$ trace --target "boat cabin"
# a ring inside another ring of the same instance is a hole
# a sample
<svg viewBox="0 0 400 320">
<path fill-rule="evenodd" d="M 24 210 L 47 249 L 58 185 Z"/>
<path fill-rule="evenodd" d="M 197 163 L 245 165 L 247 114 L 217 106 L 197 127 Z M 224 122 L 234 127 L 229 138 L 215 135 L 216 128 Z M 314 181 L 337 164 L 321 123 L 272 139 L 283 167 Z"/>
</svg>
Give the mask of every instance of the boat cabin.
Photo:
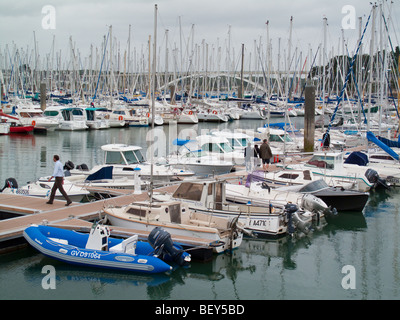
<svg viewBox="0 0 400 320">
<path fill-rule="evenodd" d="M 332 170 L 339 169 L 343 163 L 343 153 L 316 153 L 306 164 L 307 167 L 313 167 L 327 169 Z"/>
<path fill-rule="evenodd" d="M 248 135 L 244 133 L 238 132 L 234 132 L 219 131 L 215 132 L 212 132 L 213 135 L 217 137 L 222 137 L 226 138 L 231 146 L 235 149 L 245 149 L 248 144 L 253 142 L 251 137 Z"/>
<path fill-rule="evenodd" d="M 209 181 L 195 182 L 182 182 L 175 192 L 173 193 L 172 198 L 179 200 L 183 200 L 187 202 L 191 202 L 201 206 L 207 209 L 211 209 L 222 210 L 226 199 L 225 186 L 225 181 L 207 180 Z"/>
<path fill-rule="evenodd" d="M 197 141 L 201 149 L 208 152 L 217 153 L 228 153 L 233 152 L 233 149 L 228 140 L 224 137 L 219 137 L 208 135 L 201 135 L 196 138 Z"/>
<path fill-rule="evenodd" d="M 107 144 L 109 145 L 104 145 L 100 148 L 105 151 L 105 155 L 104 162 L 105 165 L 128 165 L 137 164 L 145 162 L 144 156 L 141 152 L 142 148 L 138 146 L 131 146 L 123 144 Z"/>
<path fill-rule="evenodd" d="M 85 120 L 84 110 L 82 108 L 76 107 L 72 107 L 74 108 L 63 108 L 61 111 L 61 113 L 65 121 L 72 121 L 81 120 Z"/>
</svg>

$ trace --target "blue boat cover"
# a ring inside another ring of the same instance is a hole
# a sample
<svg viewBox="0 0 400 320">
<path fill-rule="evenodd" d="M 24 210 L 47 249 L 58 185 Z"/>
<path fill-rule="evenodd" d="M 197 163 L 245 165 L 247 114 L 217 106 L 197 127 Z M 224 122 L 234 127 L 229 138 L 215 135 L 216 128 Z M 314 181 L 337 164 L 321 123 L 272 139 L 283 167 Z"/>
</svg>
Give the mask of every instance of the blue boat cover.
<svg viewBox="0 0 400 320">
<path fill-rule="evenodd" d="M 176 145 L 180 146 L 184 145 L 190 141 L 191 140 L 183 139 L 174 139 L 173 141 L 173 145 Z"/>
<path fill-rule="evenodd" d="M 395 147 L 400 148 L 400 143 L 399 141 L 395 141 L 391 140 L 378 136 L 376 137 L 382 142 L 389 147 Z"/>
<path fill-rule="evenodd" d="M 104 167 L 92 174 L 87 177 L 86 180 L 87 181 L 99 180 L 104 179 L 112 179 L 112 174 L 113 166 L 107 166 L 109 167 Z"/>
<path fill-rule="evenodd" d="M 367 155 L 361 152 L 352 152 L 344 162 L 344 163 L 351 164 L 356 164 L 360 166 L 366 166 L 368 163 L 369 162 L 368 157 Z"/>
<path fill-rule="evenodd" d="M 378 146 L 383 150 L 393 157 L 394 159 L 399 160 L 399 155 L 395 152 L 388 146 L 377 138 L 371 131 L 368 131 L 367 133 L 367 137 L 368 141 L 370 141 L 374 143 Z"/>
</svg>

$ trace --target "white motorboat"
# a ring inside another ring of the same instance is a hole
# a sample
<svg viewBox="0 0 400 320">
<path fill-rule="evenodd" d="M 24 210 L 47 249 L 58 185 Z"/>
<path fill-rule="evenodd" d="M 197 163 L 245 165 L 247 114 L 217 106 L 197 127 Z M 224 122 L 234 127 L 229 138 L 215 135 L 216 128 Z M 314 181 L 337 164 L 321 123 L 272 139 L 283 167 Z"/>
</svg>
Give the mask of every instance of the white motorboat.
<svg viewBox="0 0 400 320">
<path fill-rule="evenodd" d="M 177 122 L 179 123 L 177 124 L 197 124 L 199 121 L 196 111 L 194 111 L 190 109 L 182 108 L 184 109 L 180 111 Z"/>
<path fill-rule="evenodd" d="M 109 119 L 105 116 L 106 108 L 86 107 L 85 107 L 86 125 L 87 125 L 89 129 L 97 130 L 110 128 L 110 124 Z"/>
<path fill-rule="evenodd" d="M 105 152 L 104 157 L 104 162 L 100 165 L 96 165 L 90 170 L 86 167 L 82 166 L 78 166 L 74 169 L 70 170 L 71 175 L 82 174 L 87 176 L 96 172 L 103 167 L 108 166 L 113 166 L 113 177 L 134 177 L 136 168 L 136 170 L 140 169 L 140 177 L 145 180 L 149 180 L 151 176 L 151 164 L 146 161 L 141 151 L 142 147 L 123 144 L 109 144 L 101 146 L 101 149 Z M 193 176 L 194 172 L 181 169 L 177 169 L 170 166 L 153 164 L 153 177 L 155 181 L 169 181 L 176 178 L 181 178 Z"/>
<path fill-rule="evenodd" d="M 48 181 L 49 177 L 43 177 L 38 180 L 33 182 L 28 182 L 28 184 L 22 187 L 18 187 L 18 183 L 12 178 L 7 179 L 4 187 L 1 191 L 2 193 L 11 194 L 17 194 L 33 196 L 38 197 L 49 198 L 52 188 L 54 184 L 54 178 L 50 181 Z M 79 202 L 86 196 L 90 194 L 85 188 L 78 186 L 67 180 L 65 178 L 63 187 L 66 192 L 70 198 L 74 202 Z M 65 200 L 62 194 L 57 190 L 55 195 L 55 199 Z M 12 183 L 6 183 L 9 179 Z"/>
<path fill-rule="evenodd" d="M 176 168 L 180 168 L 191 171 L 195 173 L 195 175 L 201 176 L 218 175 L 225 174 L 231 172 L 233 165 L 233 161 L 224 161 L 213 156 L 202 150 L 197 148 L 191 149 L 186 146 L 191 140 L 187 140 L 177 139 L 173 141 L 174 145 L 183 146 L 174 154 L 169 156 L 165 159 L 167 163 L 171 165 Z"/>
<path fill-rule="evenodd" d="M 207 153 L 207 154 L 220 160 L 231 162 L 238 165 L 243 165 L 245 161 L 244 152 L 243 150 L 234 150 L 229 142 L 227 138 L 221 136 L 209 135 L 201 135 L 196 138 L 196 142 L 189 142 L 188 147 L 193 150 L 196 150 L 196 148 L 201 149 Z"/>
<path fill-rule="evenodd" d="M 143 112 L 140 109 L 128 108 L 127 107 L 122 105 L 118 105 L 112 109 L 112 111 L 110 115 L 110 119 L 115 120 L 121 121 L 125 121 L 126 124 L 131 127 L 145 127 L 149 126 L 150 121 L 149 120 L 149 115 Z"/>
<path fill-rule="evenodd" d="M 285 166 L 284 170 L 276 172 L 267 172 L 263 174 L 266 181 L 278 184 L 285 185 L 303 184 L 306 182 L 322 179 L 330 186 L 341 186 L 347 189 L 352 189 L 364 192 L 369 190 L 374 187 L 375 183 L 367 175 L 367 169 L 376 169 L 378 175 L 382 177 L 387 173 L 389 169 L 385 170 L 370 166 L 360 166 L 353 164 L 347 164 L 343 162 L 343 152 L 316 152 L 312 158 L 305 163 L 299 164 L 290 164 Z M 392 170 L 393 176 L 397 174 Z"/>
<path fill-rule="evenodd" d="M 219 109 L 215 108 L 209 108 L 203 107 L 198 109 L 197 116 L 199 121 L 218 122 L 226 122 L 230 119 L 229 118 L 226 113 Z"/>
<path fill-rule="evenodd" d="M 154 193 L 154 198 L 165 201 L 181 201 L 188 204 L 190 209 L 196 212 L 206 213 L 213 217 L 226 217 L 232 219 L 236 219 L 243 224 L 246 231 L 259 237 L 272 238 L 278 238 L 290 234 L 308 233 L 313 222 L 317 217 L 314 213 L 300 209 L 294 204 L 284 205 L 265 201 L 261 205 L 253 204 L 250 201 L 245 204 L 234 203 L 227 200 L 226 195 L 225 181 L 217 180 L 202 180 L 198 182 L 182 182 L 173 194 L 159 193 Z M 321 215 L 318 215 L 319 223 L 322 222 Z"/>
<path fill-rule="evenodd" d="M 113 177 L 113 166 L 103 166 L 96 172 L 88 176 L 86 175 L 68 175 L 65 179 L 72 183 L 76 185 L 87 189 L 93 194 L 97 194 L 101 193 L 99 188 L 126 189 L 134 189 L 136 193 L 141 193 L 141 190 L 143 190 L 150 186 L 149 185 L 148 181 L 142 181 L 139 175 L 139 170 L 134 170 L 137 174 L 132 177 Z M 73 169 L 71 167 L 69 170 Z"/>
<path fill-rule="evenodd" d="M 59 130 L 72 131 L 84 130 L 88 129 L 86 122 L 86 118 L 84 114 L 84 110 L 82 108 L 76 107 L 51 106 L 50 106 L 44 110 L 45 117 L 59 121 Z"/>
<path fill-rule="evenodd" d="M 23 106 L 15 109 L 15 113 L 16 112 L 20 121 L 24 125 L 33 125 L 35 129 L 43 129 L 49 131 L 53 131 L 59 127 L 59 121 L 44 116 L 43 112 L 40 108 L 28 107 Z"/>
<path fill-rule="evenodd" d="M 120 207 L 106 207 L 103 209 L 107 218 L 111 225 L 133 229 L 141 231 L 150 231 L 156 227 L 160 227 L 165 230 L 173 236 L 181 236 L 189 238 L 201 239 L 208 245 L 213 247 L 215 253 L 219 253 L 239 247 L 242 241 L 243 234 L 240 230 L 240 223 L 226 218 L 218 217 L 193 211 L 189 209 L 188 205 L 179 201 L 146 201 L 142 202 L 133 203 L 129 205 Z"/>
<path fill-rule="evenodd" d="M 246 204 L 249 200 L 253 204 L 262 205 L 266 206 L 271 204 L 274 206 L 283 206 L 289 203 L 295 204 L 299 207 L 314 213 L 318 213 L 321 217 L 327 215 L 336 214 L 336 210 L 333 208 L 329 208 L 325 202 L 319 198 L 309 193 L 302 193 L 290 190 L 279 190 L 270 188 L 265 182 L 257 181 L 252 181 L 252 175 L 249 173 L 246 184 L 234 184 L 226 183 L 226 199 L 233 202 Z"/>
<path fill-rule="evenodd" d="M 247 104 L 243 104 L 241 107 L 242 111 L 241 115 L 241 119 L 249 119 L 264 120 L 268 117 L 268 112 L 265 106 L 261 107 L 249 103 Z"/>
</svg>

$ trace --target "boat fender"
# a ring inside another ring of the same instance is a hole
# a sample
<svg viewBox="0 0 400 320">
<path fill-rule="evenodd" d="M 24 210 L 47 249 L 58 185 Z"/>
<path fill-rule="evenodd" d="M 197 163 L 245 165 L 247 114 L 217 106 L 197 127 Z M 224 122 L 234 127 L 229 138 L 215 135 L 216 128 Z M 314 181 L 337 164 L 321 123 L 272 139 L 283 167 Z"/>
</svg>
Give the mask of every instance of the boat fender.
<svg viewBox="0 0 400 320">
<path fill-rule="evenodd" d="M 148 241 L 154 250 L 155 255 L 161 259 L 165 261 L 171 260 L 180 266 L 187 265 L 187 258 L 188 254 L 183 251 L 185 250 L 176 248 L 173 243 L 171 237 L 169 233 L 163 229 L 159 227 L 155 227 L 150 233 L 148 237 Z"/>
<path fill-rule="evenodd" d="M 4 189 L 9 188 L 18 188 L 18 184 L 15 178 L 10 177 L 5 180 L 5 184 L 3 188 L 0 191 L 1 192 L 3 192 Z"/>
</svg>

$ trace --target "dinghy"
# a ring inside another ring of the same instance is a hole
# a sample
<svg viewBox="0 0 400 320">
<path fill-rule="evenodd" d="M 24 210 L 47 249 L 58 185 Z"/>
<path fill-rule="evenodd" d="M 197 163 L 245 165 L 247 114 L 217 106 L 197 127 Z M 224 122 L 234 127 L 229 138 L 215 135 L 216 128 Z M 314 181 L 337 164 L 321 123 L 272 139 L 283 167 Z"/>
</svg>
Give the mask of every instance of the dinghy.
<svg viewBox="0 0 400 320">
<path fill-rule="evenodd" d="M 190 255 L 173 245 L 171 240 L 160 230 L 153 230 L 154 232 L 150 234 L 151 238 L 151 244 L 143 241 L 138 241 L 138 236 L 134 235 L 126 239 L 119 239 L 110 237 L 110 231 L 108 227 L 94 222 L 89 234 L 49 226 L 39 225 L 32 225 L 24 230 L 23 235 L 30 245 L 46 256 L 69 263 L 78 265 L 111 269 L 148 273 L 162 273 L 172 270 L 172 266 L 165 261 L 169 260 L 183 266 L 190 261 Z M 158 238 L 160 234 L 165 236 L 161 237 L 164 243 L 160 243 Z M 164 262 L 160 256 L 166 257 Z"/>
</svg>

